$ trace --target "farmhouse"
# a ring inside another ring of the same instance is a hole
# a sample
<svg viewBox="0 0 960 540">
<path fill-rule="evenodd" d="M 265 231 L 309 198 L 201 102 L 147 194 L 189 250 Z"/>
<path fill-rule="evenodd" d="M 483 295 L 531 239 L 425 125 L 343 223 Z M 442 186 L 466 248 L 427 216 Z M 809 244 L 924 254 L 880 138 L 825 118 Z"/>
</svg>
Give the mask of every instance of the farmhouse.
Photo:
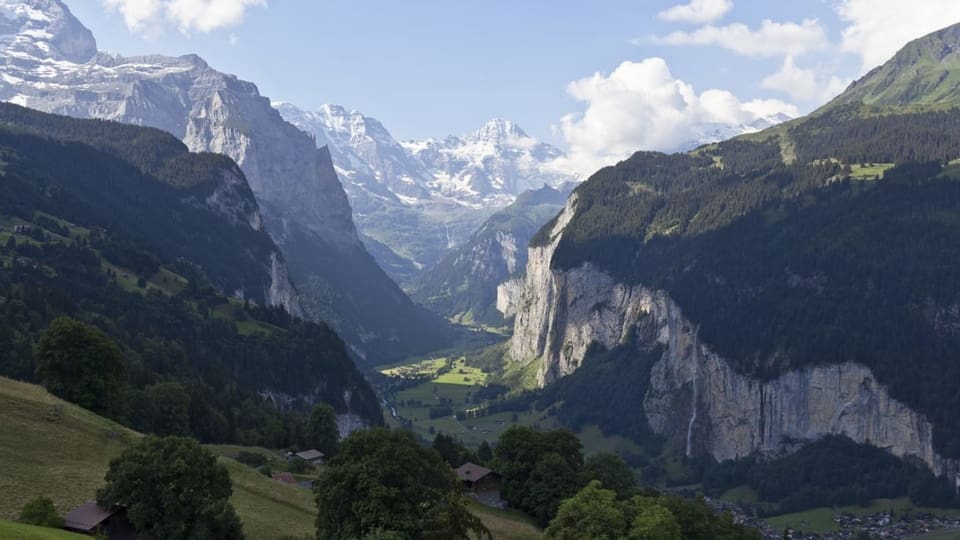
<svg viewBox="0 0 960 540">
<path fill-rule="evenodd" d="M 493 500 L 499 500 L 500 488 L 500 480 L 501 476 L 497 473 L 487 468 L 468 462 L 457 468 L 455 472 L 458 478 L 464 487 L 465 491 L 475 495 L 481 502 L 488 499 Z"/>
<path fill-rule="evenodd" d="M 98 506 L 95 501 L 88 501 L 68 513 L 65 519 L 64 528 L 71 531 L 110 540 L 137 540 L 137 532 L 127 519 L 126 510 L 106 510 Z"/>
<path fill-rule="evenodd" d="M 295 457 L 312 465 L 322 465 L 325 454 L 315 449 L 311 449 L 305 451 L 294 454 Z"/>
</svg>

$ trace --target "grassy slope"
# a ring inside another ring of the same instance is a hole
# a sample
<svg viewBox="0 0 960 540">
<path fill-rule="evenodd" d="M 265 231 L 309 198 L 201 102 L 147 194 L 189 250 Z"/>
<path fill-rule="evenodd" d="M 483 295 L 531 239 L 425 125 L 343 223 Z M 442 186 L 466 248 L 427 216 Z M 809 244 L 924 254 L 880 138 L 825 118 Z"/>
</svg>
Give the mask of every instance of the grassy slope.
<svg viewBox="0 0 960 540">
<path fill-rule="evenodd" d="M 92 497 L 100 485 L 110 460 L 118 456 L 139 434 L 52 396 L 40 387 L 0 377 L 0 519 L 15 519 L 24 503 L 34 497 L 44 495 L 52 498 L 61 515 Z M 282 536 L 305 537 L 315 534 L 315 510 L 313 497 L 309 490 L 272 481 L 248 467 L 225 457 L 220 460 L 229 469 L 233 485 L 232 502 L 244 525 L 247 539 L 274 539 Z M 490 509 L 474 504 L 470 509 L 481 518 L 497 539 L 524 539 L 540 538 L 540 531 L 521 514 Z M 0 538 L 14 540 L 31 538 L 58 540 L 80 537 L 59 531 L 26 527 L 15 523 L 0 521 Z M 258 452 L 274 457 L 271 450 L 234 446 L 211 447 L 221 453 L 234 453 L 241 450 Z"/>
<path fill-rule="evenodd" d="M 233 495 L 231 501 L 243 522 L 245 533 L 248 539 L 273 539 L 287 535 L 298 537 L 311 536 L 315 534 L 316 507 L 311 491 L 300 487 L 280 483 L 267 478 L 249 467 L 222 457 L 221 462 L 228 467 L 233 484 Z"/>
<path fill-rule="evenodd" d="M 62 530 L 38 527 L 2 520 L 0 520 L 0 538 L 7 540 L 82 540 L 91 538 L 92 537 L 72 533 Z"/>
<path fill-rule="evenodd" d="M 499 510 L 483 506 L 476 503 L 470 503 L 470 511 L 481 519 L 483 523 L 490 531 L 496 540 L 536 540 L 542 538 L 542 531 L 534 525 L 529 517 L 520 512 Z"/>
<path fill-rule="evenodd" d="M 42 495 L 51 497 L 62 515 L 77 505 L 92 498 L 100 485 L 110 460 L 119 455 L 127 444 L 137 438 L 138 434 L 80 408 L 57 399 L 40 387 L 0 378 L 0 519 L 15 519 L 24 503 L 34 497 Z M 244 524 L 248 539 L 273 539 L 283 535 L 302 536 L 313 532 L 314 522 L 313 499 L 308 490 L 275 482 L 246 467 L 228 459 L 220 458 L 230 471 L 234 487 L 233 503 Z M 8 538 L 3 532 L 0 528 L 0 538 Z"/>
<path fill-rule="evenodd" d="M 81 503 L 92 498 L 96 489 L 100 486 L 109 461 L 120 454 L 128 442 L 139 436 L 133 432 L 82 409 L 55 398 L 39 387 L 0 378 L 0 493 L 0 518 L 14 519 L 25 502 L 34 497 L 44 495 L 51 497 L 62 515 Z"/>
</svg>

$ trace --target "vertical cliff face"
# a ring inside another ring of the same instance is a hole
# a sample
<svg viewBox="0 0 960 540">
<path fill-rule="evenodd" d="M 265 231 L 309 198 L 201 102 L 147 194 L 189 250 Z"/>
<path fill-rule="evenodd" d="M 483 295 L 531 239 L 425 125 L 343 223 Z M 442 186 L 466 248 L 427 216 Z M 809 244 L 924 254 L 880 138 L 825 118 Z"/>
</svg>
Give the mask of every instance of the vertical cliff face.
<svg viewBox="0 0 960 540">
<path fill-rule="evenodd" d="M 618 284 L 611 276 L 589 264 L 561 272 L 550 268 L 550 260 L 577 204 L 575 195 L 560 215 L 545 246 L 531 248 L 524 281 L 501 286 L 499 302 L 506 308 L 516 309 L 515 331 L 508 351 L 513 362 L 536 363 L 539 385 L 545 385 L 578 369 L 592 343 L 611 349 L 635 337 L 643 347 L 661 346 L 664 352 L 652 369 L 642 411 L 623 411 L 623 414 L 645 415 L 650 427 L 689 455 L 708 455 L 719 461 L 759 454 L 776 455 L 795 449 L 797 444 L 831 434 L 844 435 L 857 442 L 881 447 L 900 457 L 921 461 L 937 474 L 957 479 L 960 463 L 938 455 L 933 446 L 933 425 L 924 417 L 890 395 L 886 387 L 879 383 L 867 367 L 854 363 L 812 367 L 786 373 L 773 380 L 763 381 L 742 375 L 698 339 L 698 330 L 666 292 L 637 285 Z"/>
<path fill-rule="evenodd" d="M 571 348 L 564 354 L 567 326 L 568 291 L 564 274 L 553 272 L 550 268 L 550 262 L 566 226 L 576 213 L 577 196 L 573 193 L 556 220 L 550 232 L 550 239 L 547 245 L 529 248 L 527 269 L 518 293 L 516 282 L 498 288 L 498 305 L 503 307 L 505 316 L 515 315 L 514 335 L 510 343 L 509 353 L 511 358 L 522 363 L 539 362 L 538 380 L 541 386 L 576 369 L 589 343 L 585 343 L 578 359 Z"/>
</svg>

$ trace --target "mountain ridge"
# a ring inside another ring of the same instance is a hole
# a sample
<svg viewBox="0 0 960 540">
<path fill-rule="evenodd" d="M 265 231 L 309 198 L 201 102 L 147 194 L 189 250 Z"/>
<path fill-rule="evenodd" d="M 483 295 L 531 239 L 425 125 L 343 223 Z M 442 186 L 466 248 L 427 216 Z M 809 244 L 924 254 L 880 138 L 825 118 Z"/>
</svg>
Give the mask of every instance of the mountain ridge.
<svg viewBox="0 0 960 540">
<path fill-rule="evenodd" d="M 875 68 L 849 86 L 845 92 L 814 113 L 830 110 L 840 105 L 855 103 L 875 107 L 887 107 L 915 105 L 936 107 L 960 105 L 960 24 L 955 24 L 912 41 L 899 50 L 891 60 Z"/>
<path fill-rule="evenodd" d="M 444 324 L 413 304 L 368 255 L 354 226 L 351 207 L 335 170 L 330 152 L 280 116 L 254 84 L 217 71 L 195 54 L 174 58 L 157 55 L 132 57 L 98 53 L 78 64 L 44 43 L 72 43 L 77 53 L 73 60 L 81 60 L 96 47 L 92 36 L 59 0 L 4 0 L 0 29 L 1 57 L 8 61 L 0 69 L 0 99 L 36 109 L 83 118 L 100 118 L 159 128 L 175 135 L 192 150 L 225 154 L 233 158 L 242 169 L 263 214 L 264 226 L 283 251 L 285 266 L 276 275 L 287 275 L 302 294 L 309 317 L 323 317 L 341 333 L 359 356 L 401 355 L 442 342 L 447 334 Z M 362 285 L 337 270 L 331 261 L 354 267 L 368 282 Z M 377 308 L 378 300 L 390 309 Z M 398 350 L 397 337 L 405 338 Z"/>
</svg>

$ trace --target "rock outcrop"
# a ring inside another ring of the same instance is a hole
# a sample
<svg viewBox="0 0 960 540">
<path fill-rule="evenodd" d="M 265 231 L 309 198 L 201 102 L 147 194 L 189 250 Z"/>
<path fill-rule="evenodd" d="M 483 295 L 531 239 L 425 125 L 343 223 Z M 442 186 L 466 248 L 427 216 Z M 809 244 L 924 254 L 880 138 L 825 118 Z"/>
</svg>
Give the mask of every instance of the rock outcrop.
<svg viewBox="0 0 960 540">
<path fill-rule="evenodd" d="M 719 461 L 759 454 L 776 455 L 793 450 L 798 444 L 830 434 L 844 435 L 855 441 L 883 448 L 897 456 L 922 462 L 934 472 L 957 480 L 960 462 L 939 456 L 933 445 L 933 426 L 925 417 L 892 397 L 866 366 L 854 363 L 812 367 L 788 372 L 767 382 L 737 373 L 729 363 L 698 340 L 698 326 L 688 319 L 665 291 L 618 283 L 608 274 L 589 264 L 567 271 L 551 270 L 551 258 L 578 203 L 574 194 L 558 218 L 547 246 L 530 248 L 529 261 L 518 298 L 510 286 L 502 286 L 499 304 L 517 309 L 514 334 L 508 351 L 513 362 L 537 363 L 538 384 L 545 385 L 578 369 L 592 343 L 611 349 L 636 336 L 641 347 L 662 347 L 663 355 L 652 368 L 642 411 L 622 411 L 628 415 L 644 415 L 651 427 L 689 455 L 707 455 Z"/>
</svg>

